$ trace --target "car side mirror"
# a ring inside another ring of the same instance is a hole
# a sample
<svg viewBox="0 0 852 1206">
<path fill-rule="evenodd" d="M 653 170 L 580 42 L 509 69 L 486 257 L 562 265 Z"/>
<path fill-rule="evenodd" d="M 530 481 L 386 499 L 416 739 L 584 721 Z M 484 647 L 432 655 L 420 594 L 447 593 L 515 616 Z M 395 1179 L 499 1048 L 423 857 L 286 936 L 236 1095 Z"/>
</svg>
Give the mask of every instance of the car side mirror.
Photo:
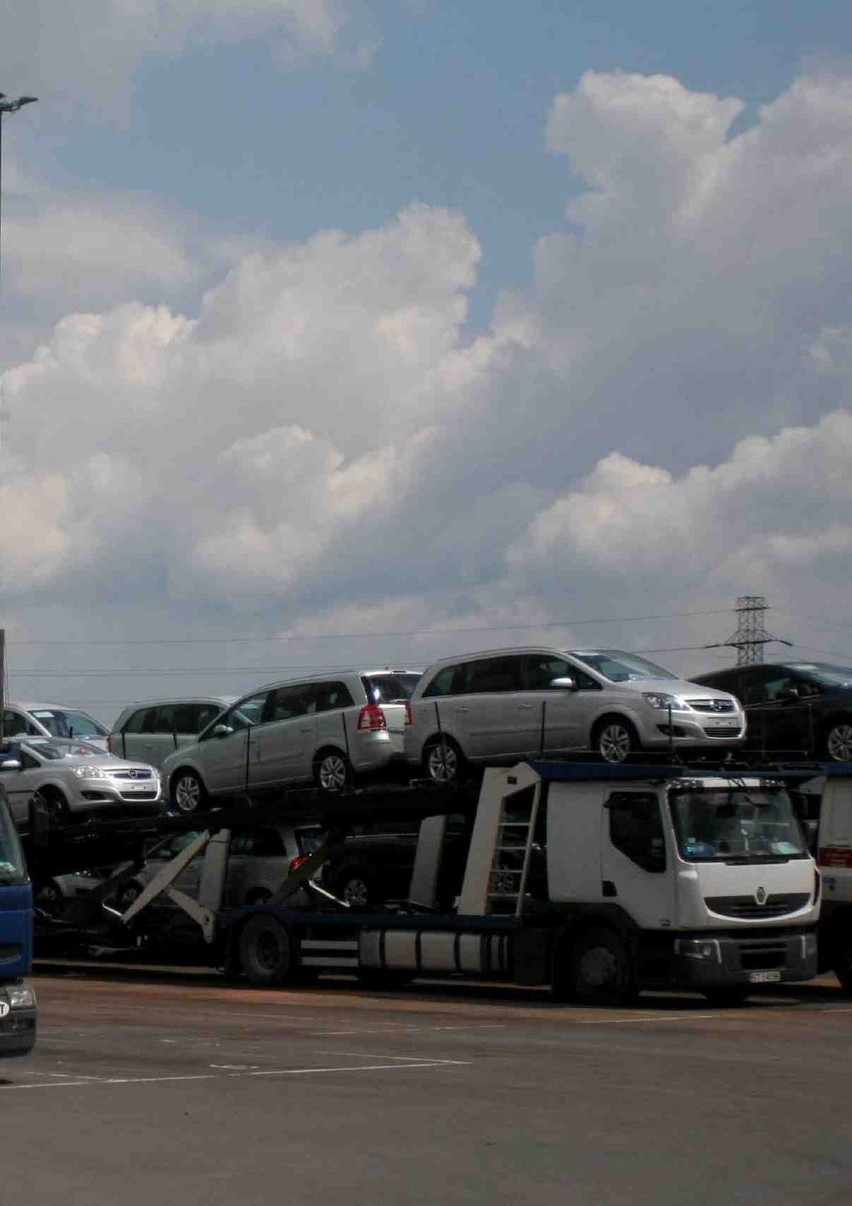
<svg viewBox="0 0 852 1206">
<path fill-rule="evenodd" d="M 233 727 L 223 723 L 215 726 L 212 731 L 212 735 L 218 738 L 222 738 L 231 734 L 234 732 Z"/>
<path fill-rule="evenodd" d="M 550 685 L 551 688 L 568 690 L 576 690 L 577 686 L 575 680 L 569 676 L 563 676 L 551 680 Z"/>
<path fill-rule="evenodd" d="M 0 772 L 7 772 L 20 771 L 22 768 L 22 763 L 16 759 L 5 759 L 0 762 Z"/>
</svg>

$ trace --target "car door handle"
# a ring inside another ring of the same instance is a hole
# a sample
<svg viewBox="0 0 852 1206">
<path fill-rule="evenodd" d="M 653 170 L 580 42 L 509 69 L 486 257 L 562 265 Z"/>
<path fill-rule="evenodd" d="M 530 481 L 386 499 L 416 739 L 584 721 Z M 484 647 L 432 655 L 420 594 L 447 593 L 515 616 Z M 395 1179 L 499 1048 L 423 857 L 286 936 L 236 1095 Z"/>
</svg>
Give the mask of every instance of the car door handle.
<svg viewBox="0 0 852 1206">
<path fill-rule="evenodd" d="M 306 726 L 302 726 L 299 731 L 303 733 L 308 733 L 312 731 L 310 725 Z"/>
<path fill-rule="evenodd" d="M 519 710 L 532 710 L 534 705 L 531 703 L 520 703 L 518 706 Z"/>
</svg>

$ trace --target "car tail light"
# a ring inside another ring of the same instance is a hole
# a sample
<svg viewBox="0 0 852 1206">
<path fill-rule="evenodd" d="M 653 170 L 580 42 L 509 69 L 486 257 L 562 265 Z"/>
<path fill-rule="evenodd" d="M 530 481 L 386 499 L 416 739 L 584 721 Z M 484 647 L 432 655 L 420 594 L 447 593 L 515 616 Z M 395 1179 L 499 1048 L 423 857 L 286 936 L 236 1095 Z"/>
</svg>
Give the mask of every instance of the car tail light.
<svg viewBox="0 0 852 1206">
<path fill-rule="evenodd" d="M 383 710 L 380 705 L 374 703 L 370 703 L 361 708 L 358 718 L 357 727 L 358 731 L 368 730 L 370 731 L 387 730 L 387 721 Z"/>
<path fill-rule="evenodd" d="M 291 858 L 289 863 L 288 874 L 292 874 L 308 861 L 309 855 L 307 854 L 301 854 Z"/>
<path fill-rule="evenodd" d="M 404 706 L 404 725 L 407 727 L 412 725 L 413 723 L 412 711 L 410 701 L 406 700 Z"/>
</svg>

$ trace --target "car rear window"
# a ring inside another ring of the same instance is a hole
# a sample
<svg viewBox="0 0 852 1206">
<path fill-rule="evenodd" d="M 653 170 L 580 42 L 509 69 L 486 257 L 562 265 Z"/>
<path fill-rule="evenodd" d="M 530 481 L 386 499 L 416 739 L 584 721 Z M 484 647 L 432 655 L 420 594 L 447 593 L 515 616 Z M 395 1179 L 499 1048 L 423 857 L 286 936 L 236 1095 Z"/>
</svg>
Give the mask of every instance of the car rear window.
<svg viewBox="0 0 852 1206">
<path fill-rule="evenodd" d="M 369 700 L 374 703 L 388 703 L 403 702 L 409 699 L 421 677 L 419 673 L 386 673 L 364 676 L 362 680 Z"/>
</svg>

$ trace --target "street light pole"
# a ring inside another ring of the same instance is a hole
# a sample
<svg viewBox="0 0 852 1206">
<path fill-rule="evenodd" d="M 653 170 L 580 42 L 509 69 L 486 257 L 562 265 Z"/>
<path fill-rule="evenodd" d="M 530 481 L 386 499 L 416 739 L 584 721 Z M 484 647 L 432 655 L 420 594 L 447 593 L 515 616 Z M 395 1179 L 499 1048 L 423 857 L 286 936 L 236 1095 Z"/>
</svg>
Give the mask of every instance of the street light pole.
<svg viewBox="0 0 852 1206">
<path fill-rule="evenodd" d="M 35 102 L 39 98 L 27 96 L 23 96 L 13 100 L 9 100 L 5 93 L 0 93 L 0 266 L 2 266 L 2 132 L 3 116 L 8 113 L 16 112 L 24 106 Z"/>
</svg>

